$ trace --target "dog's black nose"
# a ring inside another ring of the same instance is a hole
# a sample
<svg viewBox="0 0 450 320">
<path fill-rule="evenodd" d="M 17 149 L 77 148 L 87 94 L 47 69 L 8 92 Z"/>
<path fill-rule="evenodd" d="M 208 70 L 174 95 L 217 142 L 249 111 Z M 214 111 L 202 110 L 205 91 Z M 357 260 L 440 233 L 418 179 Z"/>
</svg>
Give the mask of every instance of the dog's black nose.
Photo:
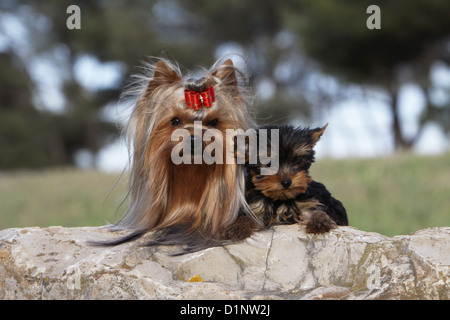
<svg viewBox="0 0 450 320">
<path fill-rule="evenodd" d="M 201 156 L 203 149 L 203 140 L 201 136 L 195 135 L 191 135 L 191 154 L 200 154 Z"/>
<path fill-rule="evenodd" d="M 192 135 L 190 136 L 191 140 L 191 143 L 194 143 L 196 141 L 202 141 L 202 137 L 197 135 Z"/>
<path fill-rule="evenodd" d="M 287 188 L 291 185 L 292 181 L 290 179 L 286 178 L 282 180 L 281 180 L 280 184 L 285 188 Z"/>
</svg>

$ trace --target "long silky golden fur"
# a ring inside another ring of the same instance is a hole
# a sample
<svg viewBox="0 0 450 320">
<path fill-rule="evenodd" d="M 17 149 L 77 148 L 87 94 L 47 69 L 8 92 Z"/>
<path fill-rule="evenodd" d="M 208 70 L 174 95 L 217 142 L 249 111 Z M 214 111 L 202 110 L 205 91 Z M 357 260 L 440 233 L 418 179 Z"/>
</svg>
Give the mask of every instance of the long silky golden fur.
<svg viewBox="0 0 450 320">
<path fill-rule="evenodd" d="M 235 163 L 211 164 L 174 164 L 171 160 L 171 151 L 178 141 L 170 141 L 173 130 L 181 128 L 192 132 L 194 121 L 202 121 L 203 130 L 209 129 L 208 124 L 213 120 L 218 120 L 215 128 L 223 133 L 223 156 L 226 152 L 227 142 L 225 133 L 226 129 L 247 129 L 254 126 L 249 111 L 251 100 L 246 84 L 246 75 L 233 65 L 231 60 L 216 63 L 211 69 L 205 70 L 199 81 L 214 87 L 216 99 L 210 108 L 203 107 L 197 110 L 185 106 L 184 90 L 192 81 L 189 77 L 183 78 L 178 66 L 166 60 L 160 59 L 157 63 L 145 65 L 145 75 L 137 76 L 137 80 L 124 95 L 134 96 L 133 111 L 125 128 L 125 132 L 132 157 L 130 168 L 130 205 L 128 211 L 115 227 L 132 231 L 130 236 L 117 240 L 114 244 L 132 240 L 149 231 L 170 230 L 171 237 L 167 244 L 185 244 L 186 235 L 213 241 L 222 239 L 222 232 L 236 220 L 240 209 L 245 211 L 248 207 L 245 201 L 245 180 L 243 167 Z M 181 119 L 182 125 L 174 127 L 170 121 L 175 118 Z M 181 230 L 178 239 L 176 230 Z M 165 242 L 156 240 L 156 244 Z"/>
</svg>

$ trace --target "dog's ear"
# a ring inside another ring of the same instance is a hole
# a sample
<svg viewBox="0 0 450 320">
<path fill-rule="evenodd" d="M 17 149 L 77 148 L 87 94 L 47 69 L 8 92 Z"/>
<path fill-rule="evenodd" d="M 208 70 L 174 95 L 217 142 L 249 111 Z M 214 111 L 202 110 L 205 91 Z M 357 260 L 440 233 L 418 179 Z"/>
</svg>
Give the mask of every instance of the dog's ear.
<svg viewBox="0 0 450 320">
<path fill-rule="evenodd" d="M 220 80 L 220 85 L 222 86 L 226 86 L 230 88 L 232 93 L 234 94 L 238 94 L 239 92 L 237 86 L 238 88 L 238 81 L 236 73 L 236 68 L 233 63 L 231 59 L 228 59 L 212 73 L 212 75 Z"/>
<path fill-rule="evenodd" d="M 316 144 L 320 139 L 328 125 L 328 122 L 326 125 L 321 128 L 318 128 L 311 130 L 312 132 L 311 136 L 312 146 L 315 146 Z"/>
<path fill-rule="evenodd" d="M 146 90 L 146 96 L 150 95 L 155 89 L 162 85 L 167 85 L 175 83 L 181 81 L 181 77 L 178 72 L 169 67 L 166 63 L 161 60 L 156 64 L 153 77 L 149 83 Z"/>
</svg>

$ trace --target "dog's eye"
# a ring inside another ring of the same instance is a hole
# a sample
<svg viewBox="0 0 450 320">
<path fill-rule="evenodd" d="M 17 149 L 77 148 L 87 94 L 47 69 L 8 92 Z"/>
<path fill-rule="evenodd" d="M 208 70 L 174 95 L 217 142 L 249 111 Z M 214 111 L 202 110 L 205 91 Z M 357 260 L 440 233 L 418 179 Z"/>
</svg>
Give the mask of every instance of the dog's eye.
<svg viewBox="0 0 450 320">
<path fill-rule="evenodd" d="M 294 168 L 298 170 L 303 169 L 304 169 L 304 168 L 306 164 L 304 161 L 301 160 L 294 163 Z"/>
<path fill-rule="evenodd" d="M 218 124 L 218 119 L 216 119 L 209 121 L 207 124 L 207 126 L 212 127 L 216 127 Z"/>
<path fill-rule="evenodd" d="M 296 171 L 303 170 L 308 170 L 310 166 L 310 163 L 306 161 L 299 161 L 294 164 L 294 169 L 298 170 Z"/>
<path fill-rule="evenodd" d="M 182 121 L 178 118 L 173 118 L 170 122 L 172 126 L 178 126 L 182 124 Z"/>
</svg>

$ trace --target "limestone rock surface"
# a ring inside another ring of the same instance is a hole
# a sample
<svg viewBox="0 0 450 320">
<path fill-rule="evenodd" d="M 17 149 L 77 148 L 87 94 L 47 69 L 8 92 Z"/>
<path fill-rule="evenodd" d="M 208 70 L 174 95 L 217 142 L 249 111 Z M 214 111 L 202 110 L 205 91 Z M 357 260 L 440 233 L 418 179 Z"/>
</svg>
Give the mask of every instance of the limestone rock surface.
<svg viewBox="0 0 450 320">
<path fill-rule="evenodd" d="M 243 242 L 176 257 L 168 255 L 175 248 L 167 247 L 142 247 L 138 241 L 108 248 L 89 246 L 86 241 L 108 239 L 121 233 L 110 233 L 106 227 L 89 227 L 75 228 L 53 227 L 41 228 L 37 227 L 5 229 L 0 231 L 0 299 L 450 299 L 450 227 L 432 228 L 418 231 L 410 235 L 388 237 L 375 233 L 361 231 L 351 227 L 340 227 L 327 234 L 319 235 L 309 235 L 298 225 L 276 227 L 266 231 L 257 233 Z"/>
</svg>

